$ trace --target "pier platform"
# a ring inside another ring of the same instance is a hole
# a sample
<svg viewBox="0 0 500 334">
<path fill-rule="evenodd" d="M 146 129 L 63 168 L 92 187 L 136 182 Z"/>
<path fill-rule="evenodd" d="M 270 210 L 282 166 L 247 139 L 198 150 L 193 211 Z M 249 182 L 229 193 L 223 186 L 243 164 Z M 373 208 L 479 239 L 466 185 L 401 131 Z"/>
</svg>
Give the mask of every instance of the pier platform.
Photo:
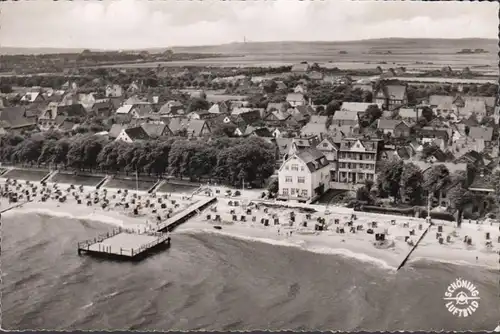
<svg viewBox="0 0 500 334">
<path fill-rule="evenodd" d="M 179 213 L 161 223 L 156 226 L 154 231 L 141 233 L 131 232 L 121 228 L 117 228 L 110 232 L 102 234 L 95 238 L 78 243 L 78 255 L 86 254 L 92 256 L 124 260 L 141 260 L 150 254 L 161 250 L 170 247 L 170 238 L 169 233 L 163 233 L 172 231 L 175 227 L 181 224 L 217 200 L 215 196 L 209 198 L 205 198 L 195 203 Z"/>
<path fill-rule="evenodd" d="M 161 232 L 137 233 L 131 233 L 119 228 L 109 233 L 103 234 L 94 239 L 84 241 L 78 243 L 78 255 L 85 254 L 95 256 L 104 257 L 127 260 L 139 260 L 155 251 L 170 247 L 170 235 Z"/>
</svg>

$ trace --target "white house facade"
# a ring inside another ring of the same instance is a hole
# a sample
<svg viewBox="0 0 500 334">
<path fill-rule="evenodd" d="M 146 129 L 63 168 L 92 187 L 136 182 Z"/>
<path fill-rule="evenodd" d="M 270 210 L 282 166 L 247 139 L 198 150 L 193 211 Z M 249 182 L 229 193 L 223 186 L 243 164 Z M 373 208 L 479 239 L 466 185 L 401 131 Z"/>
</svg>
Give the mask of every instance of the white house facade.
<svg viewBox="0 0 500 334">
<path fill-rule="evenodd" d="M 288 157 L 282 165 L 278 172 L 279 190 L 278 199 L 303 201 L 305 202 L 310 201 L 328 190 L 330 181 L 330 165 L 323 153 L 315 149 L 307 149 L 300 151 L 296 151 Z"/>
</svg>

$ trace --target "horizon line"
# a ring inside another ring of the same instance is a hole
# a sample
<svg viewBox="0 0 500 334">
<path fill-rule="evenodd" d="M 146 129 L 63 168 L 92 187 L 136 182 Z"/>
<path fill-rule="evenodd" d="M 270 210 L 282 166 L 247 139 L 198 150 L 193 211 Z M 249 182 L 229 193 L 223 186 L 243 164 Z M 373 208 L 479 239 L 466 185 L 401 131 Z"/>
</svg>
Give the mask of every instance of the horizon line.
<svg viewBox="0 0 500 334">
<path fill-rule="evenodd" d="M 495 38 L 477 37 L 467 37 L 453 38 L 449 37 L 443 38 L 438 37 L 434 38 L 418 37 L 383 37 L 381 38 L 375 38 L 352 40 L 286 40 L 264 41 L 252 41 L 252 40 L 244 42 L 240 41 L 235 41 L 218 44 L 205 44 L 185 45 L 163 46 L 149 46 L 130 48 L 107 48 L 85 47 L 46 46 L 22 46 L 2 45 L 1 48 L 36 49 L 66 49 L 70 50 L 85 49 L 101 51 L 136 51 L 150 49 L 190 48 L 203 47 L 214 47 L 235 44 L 283 43 L 344 43 L 363 42 L 394 39 L 417 40 L 474 40 L 472 39 L 481 40 L 495 40 Z"/>
</svg>

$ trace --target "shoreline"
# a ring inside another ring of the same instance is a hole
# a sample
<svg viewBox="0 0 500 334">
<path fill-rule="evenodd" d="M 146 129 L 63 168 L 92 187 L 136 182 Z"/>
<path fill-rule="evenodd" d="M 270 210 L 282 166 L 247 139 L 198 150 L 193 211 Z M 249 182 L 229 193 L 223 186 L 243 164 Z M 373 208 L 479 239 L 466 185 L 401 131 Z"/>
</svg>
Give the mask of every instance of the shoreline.
<svg viewBox="0 0 500 334">
<path fill-rule="evenodd" d="M 171 234 L 216 234 L 253 242 L 262 242 L 278 246 L 294 247 L 320 254 L 331 254 L 364 262 L 394 272 L 411 248 L 404 240 L 409 228 L 425 224 L 425 219 L 371 213 L 357 212 L 347 208 L 329 206 L 327 210 L 332 213 L 325 216 L 326 206 L 316 206 L 317 215 L 327 218 L 331 221 L 336 217 L 340 222 L 338 226 L 331 224 L 325 231 L 313 231 L 311 225 L 307 228 L 296 226 L 290 227 L 283 222 L 290 210 L 300 210 L 283 207 L 266 209 L 280 214 L 281 225 L 264 226 L 259 219 L 255 222 L 232 222 L 225 218 L 226 222 L 217 223 L 206 220 L 206 215 L 211 213 L 210 209 L 206 209 L 198 215 L 177 227 Z M 148 208 L 138 216 L 132 216 L 123 209 L 118 210 L 113 206 L 124 193 L 115 188 L 102 188 L 96 191 L 94 186 L 83 186 L 82 199 L 84 194 L 115 195 L 116 199 L 105 210 L 98 205 L 77 204 L 76 200 L 68 198 L 64 203 L 50 199 L 45 202 L 34 199 L 1 215 L 5 217 L 15 214 L 37 214 L 93 221 L 109 225 L 142 230 L 154 226 L 154 215 L 166 213 L 159 210 L 154 214 Z M 457 241 L 447 244 L 440 244 L 433 237 L 441 223 L 444 232 L 454 229 L 451 222 L 434 221 L 437 225 L 432 226 L 429 232 L 423 239 L 408 260 L 407 265 L 420 260 L 498 269 L 499 245 L 496 239 L 500 236 L 498 224 L 482 225 L 463 223 L 456 240 L 470 234 L 474 240 L 480 239 L 480 235 L 490 230 L 493 247 L 489 253 L 477 242 L 469 249 Z M 342 221 L 346 221 L 353 213 L 358 217 L 354 224 L 364 225 L 376 222 L 387 230 L 393 246 L 385 248 L 374 247 L 373 236 L 364 232 L 351 233 L 347 231 L 343 234 L 336 232 L 334 227 L 342 226 Z M 217 210 L 223 218 L 229 215 L 229 210 L 237 210 L 226 205 L 230 201 L 260 203 L 258 199 L 239 196 L 232 198 L 218 197 Z M 190 201 L 185 194 L 171 193 L 169 199 L 178 201 L 179 205 L 174 212 L 179 212 L 205 195 L 194 195 Z M 145 191 L 129 191 L 129 195 L 140 197 L 142 201 L 164 198 L 164 193 L 149 194 Z M 1 206 L 6 208 L 20 203 L 9 203 L 5 197 L 0 200 Z M 70 184 L 57 184 L 59 190 L 69 188 Z M 0 178 L 0 186 L 5 184 L 6 178 Z M 48 182 L 47 187 L 52 188 L 55 183 Z M 222 230 L 214 229 L 214 225 L 220 225 Z M 30 184 L 40 186 L 40 182 L 30 182 Z M 389 220 L 396 221 L 397 224 L 387 224 Z M 26 181 L 20 181 L 19 185 L 26 186 Z M 410 226 L 401 227 L 402 221 Z M 410 238 L 416 239 L 420 236 L 416 234 Z M 298 213 L 297 222 L 302 214 Z M 261 193 L 256 191 L 253 197 Z M 75 189 L 81 189 L 76 184 Z M 249 195 L 253 195 L 251 189 Z"/>
</svg>

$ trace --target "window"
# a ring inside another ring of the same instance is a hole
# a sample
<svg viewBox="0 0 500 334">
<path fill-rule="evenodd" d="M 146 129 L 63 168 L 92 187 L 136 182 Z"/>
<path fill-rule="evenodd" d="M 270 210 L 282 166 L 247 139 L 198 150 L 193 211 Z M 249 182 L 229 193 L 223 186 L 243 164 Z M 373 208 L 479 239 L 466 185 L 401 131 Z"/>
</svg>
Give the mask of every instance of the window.
<svg viewBox="0 0 500 334">
<path fill-rule="evenodd" d="M 298 168 L 298 164 L 292 164 L 291 169 L 293 171 L 298 171 L 299 169 Z"/>
<path fill-rule="evenodd" d="M 295 188 L 291 188 L 291 195 L 295 195 Z"/>
<path fill-rule="evenodd" d="M 323 143 L 322 146 L 326 148 L 327 146 L 328 148 L 328 143 Z"/>
<path fill-rule="evenodd" d="M 283 195 L 288 195 L 288 188 L 283 188 Z"/>
<path fill-rule="evenodd" d="M 289 166 L 287 164 L 285 167 L 285 170 L 289 170 Z"/>
<path fill-rule="evenodd" d="M 286 176 L 285 178 L 285 182 L 290 183 L 292 182 L 292 177 L 290 176 Z"/>
<path fill-rule="evenodd" d="M 305 183 L 305 177 L 298 177 L 298 183 Z"/>
<path fill-rule="evenodd" d="M 306 190 L 302 190 L 301 195 L 304 196 L 308 196 L 308 191 Z"/>
<path fill-rule="evenodd" d="M 303 171 L 305 170 L 304 166 L 301 166 L 300 170 L 301 168 L 301 171 Z"/>
</svg>

